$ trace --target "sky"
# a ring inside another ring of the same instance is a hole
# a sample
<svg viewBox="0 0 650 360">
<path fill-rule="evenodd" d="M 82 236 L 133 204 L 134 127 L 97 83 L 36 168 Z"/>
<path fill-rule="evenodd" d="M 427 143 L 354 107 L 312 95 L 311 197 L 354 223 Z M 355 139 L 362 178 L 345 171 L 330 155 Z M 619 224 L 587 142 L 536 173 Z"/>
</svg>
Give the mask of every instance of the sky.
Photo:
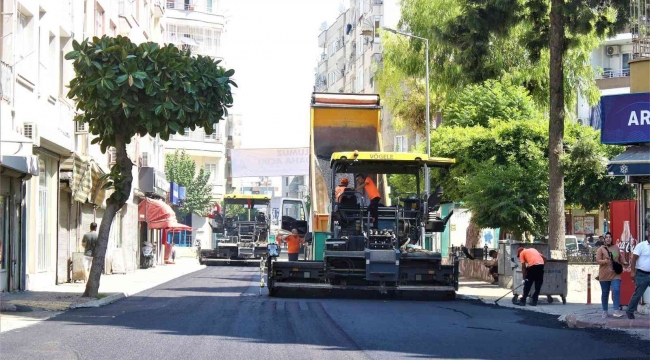
<svg viewBox="0 0 650 360">
<path fill-rule="evenodd" d="M 235 89 L 234 105 L 230 112 L 243 115 L 242 134 L 242 148 L 274 148 L 307 147 L 309 142 L 309 105 L 314 83 L 314 75 L 322 49 L 317 46 L 321 23 L 333 24 L 338 16 L 341 4 L 347 8 L 350 0 L 224 0 L 227 23 L 223 41 L 223 48 L 226 67 L 235 69 L 234 79 L 240 88 Z M 385 26 L 393 26 L 399 18 L 398 0 L 384 0 Z"/>
</svg>

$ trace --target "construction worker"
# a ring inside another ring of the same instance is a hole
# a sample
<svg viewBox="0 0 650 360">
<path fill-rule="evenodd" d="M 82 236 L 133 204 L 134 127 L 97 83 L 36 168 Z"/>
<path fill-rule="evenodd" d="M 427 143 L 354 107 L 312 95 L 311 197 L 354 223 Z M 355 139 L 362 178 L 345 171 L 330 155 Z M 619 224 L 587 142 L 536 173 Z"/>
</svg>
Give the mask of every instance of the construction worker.
<svg viewBox="0 0 650 360">
<path fill-rule="evenodd" d="M 379 192 L 373 180 L 368 176 L 361 174 L 357 174 L 356 177 L 357 184 L 358 186 L 354 189 L 358 191 L 363 189 L 368 197 L 370 201 L 368 208 L 373 226 L 374 230 L 378 228 L 378 209 L 379 203 L 381 199 Z"/>
<path fill-rule="evenodd" d="M 288 249 L 288 261 L 298 261 L 301 246 L 303 241 L 298 235 L 297 229 L 292 229 L 292 234 L 284 238 L 284 240 L 287 245 Z"/>
<path fill-rule="evenodd" d="M 344 177 L 343 179 L 342 177 L 340 184 L 336 187 L 335 192 L 335 196 L 336 202 L 339 202 L 341 196 L 347 188 L 349 183 L 348 179 Z"/>
<path fill-rule="evenodd" d="M 515 304 L 522 306 L 526 306 L 526 300 L 534 282 L 535 284 L 535 290 L 532 296 L 532 306 L 536 306 L 537 304 L 539 294 L 543 283 L 544 269 L 544 265 L 547 259 L 535 249 L 533 248 L 524 249 L 523 247 L 519 247 L 517 252 L 522 265 L 522 275 L 524 287 L 523 295 L 520 301 Z"/>
</svg>

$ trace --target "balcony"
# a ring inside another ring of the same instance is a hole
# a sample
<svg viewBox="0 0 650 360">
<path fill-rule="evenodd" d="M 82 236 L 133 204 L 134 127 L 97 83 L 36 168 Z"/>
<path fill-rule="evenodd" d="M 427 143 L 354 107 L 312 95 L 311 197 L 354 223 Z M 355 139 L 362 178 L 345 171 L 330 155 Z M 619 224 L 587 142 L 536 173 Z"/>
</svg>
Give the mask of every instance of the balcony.
<svg viewBox="0 0 650 360">
<path fill-rule="evenodd" d="M 184 135 L 179 134 L 173 135 L 167 143 L 166 148 L 175 150 L 176 149 L 181 149 L 186 151 L 188 155 L 212 157 L 223 157 L 225 153 L 225 148 L 224 139 L 216 132 L 210 135 L 206 135 L 202 129 L 196 129 L 198 130 L 188 132 Z"/>
<path fill-rule="evenodd" d="M 596 75 L 596 83 L 599 89 L 604 90 L 608 89 L 623 88 L 630 87 L 630 72 L 629 68 L 625 69 L 615 69 L 605 68 L 601 73 Z"/>
<path fill-rule="evenodd" d="M 13 98 L 13 81 L 12 83 L 13 75 L 13 67 L 3 62 L 0 62 L 0 94 L 3 100 L 11 102 Z"/>
<path fill-rule="evenodd" d="M 167 9 L 171 9 L 187 11 L 195 11 L 209 13 L 218 13 L 218 0 L 193 0 L 195 1 L 176 0 L 172 1 L 168 0 L 167 3 Z"/>
</svg>

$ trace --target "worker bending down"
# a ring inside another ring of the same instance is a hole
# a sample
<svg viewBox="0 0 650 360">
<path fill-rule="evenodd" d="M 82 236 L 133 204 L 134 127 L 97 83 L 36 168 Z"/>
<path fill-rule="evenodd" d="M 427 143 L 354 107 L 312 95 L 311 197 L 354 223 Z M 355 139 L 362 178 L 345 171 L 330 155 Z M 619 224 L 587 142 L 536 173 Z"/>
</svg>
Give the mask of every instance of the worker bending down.
<svg viewBox="0 0 650 360">
<path fill-rule="evenodd" d="M 517 305 L 524 306 L 526 305 L 526 301 L 533 283 L 535 284 L 535 290 L 532 296 L 532 306 L 536 306 L 537 304 L 539 294 L 543 283 L 544 269 L 544 265 L 547 259 L 535 249 L 533 248 L 524 249 L 523 247 L 518 247 L 518 253 L 522 266 L 522 274 L 524 287 L 523 296 L 517 304 Z"/>
</svg>

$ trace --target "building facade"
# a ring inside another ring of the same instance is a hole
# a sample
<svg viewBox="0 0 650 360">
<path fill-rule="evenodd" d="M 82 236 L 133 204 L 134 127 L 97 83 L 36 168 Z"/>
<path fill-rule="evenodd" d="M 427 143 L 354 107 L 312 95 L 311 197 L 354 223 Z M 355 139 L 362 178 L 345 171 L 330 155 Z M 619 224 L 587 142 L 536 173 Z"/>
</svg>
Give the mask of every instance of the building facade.
<svg viewBox="0 0 650 360">
<path fill-rule="evenodd" d="M 95 36 L 129 36 L 135 43 L 164 39 L 164 3 L 152 0 L 5 0 L 1 2 L 2 14 L 2 51 L 1 58 L 2 102 L 0 112 L 2 169 L 0 181 L 0 202 L 3 214 L 0 220 L 3 237 L 0 275 L 0 290 L 30 290 L 42 288 L 71 280 L 71 260 L 74 253 L 82 252 L 81 239 L 93 221 L 101 225 L 108 192 L 101 188 L 101 176 L 109 171 L 115 160 L 115 152 L 111 149 L 104 155 L 96 145 L 90 145 L 93 138 L 84 125 L 73 122 L 76 112 L 74 102 L 67 98 L 67 85 L 74 76 L 73 64 L 63 58 L 72 48 L 72 42 Z M 106 258 L 105 273 L 133 271 L 137 266 L 139 238 L 130 236 L 138 230 L 137 182 L 134 182 L 134 192 L 126 204 L 118 213 L 112 225 Z M 127 152 L 137 165 L 140 157 L 139 141 L 129 144 Z M 138 179 L 138 167 L 133 168 L 134 179 Z"/>
<path fill-rule="evenodd" d="M 232 166 L 231 149 L 239 149 L 241 146 L 241 133 L 243 118 L 242 114 L 230 114 L 227 119 L 226 124 L 226 154 L 225 177 L 226 181 L 225 190 L 227 194 L 235 193 L 237 189 L 233 181 L 232 174 Z"/>
<path fill-rule="evenodd" d="M 384 22 L 384 5 L 383 0 L 350 0 L 347 9 L 342 8 L 335 22 L 329 26 L 325 23 L 321 27 L 322 31 L 318 39 L 318 46 L 323 49 L 315 73 L 315 83 L 314 90 L 318 92 L 347 93 L 376 93 L 378 88 L 375 79 L 376 69 L 382 65 L 383 48 L 379 36 L 379 31 Z M 408 152 L 415 143 L 415 136 L 406 131 L 396 131 L 392 123 L 392 116 L 385 107 L 382 111 L 381 131 L 382 135 L 382 150 L 387 151 Z"/>
</svg>

